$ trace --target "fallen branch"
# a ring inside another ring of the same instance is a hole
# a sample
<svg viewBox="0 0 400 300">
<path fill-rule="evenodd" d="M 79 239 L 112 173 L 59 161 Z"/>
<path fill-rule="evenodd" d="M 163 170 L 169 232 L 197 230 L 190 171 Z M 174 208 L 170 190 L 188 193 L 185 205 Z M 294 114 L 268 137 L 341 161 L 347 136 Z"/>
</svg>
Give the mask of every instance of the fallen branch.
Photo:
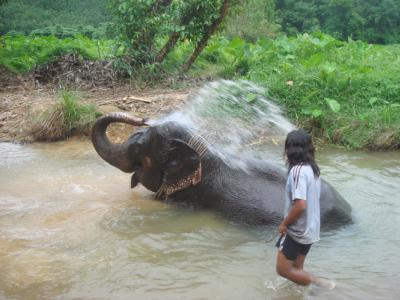
<svg viewBox="0 0 400 300">
<path fill-rule="evenodd" d="M 111 103 L 115 103 L 122 102 L 125 104 L 130 104 L 136 101 L 139 101 L 147 103 L 152 103 L 152 101 L 148 99 L 141 98 L 133 96 L 126 96 L 126 97 L 118 99 L 108 100 L 98 101 L 97 104 L 100 105 L 106 105 Z M 129 100 L 131 101 L 128 101 Z"/>
<path fill-rule="evenodd" d="M 146 103 L 150 103 L 153 101 L 146 99 L 133 96 L 128 96 L 123 98 L 121 98 L 125 101 L 129 99 L 131 100 L 144 102 Z"/>
</svg>

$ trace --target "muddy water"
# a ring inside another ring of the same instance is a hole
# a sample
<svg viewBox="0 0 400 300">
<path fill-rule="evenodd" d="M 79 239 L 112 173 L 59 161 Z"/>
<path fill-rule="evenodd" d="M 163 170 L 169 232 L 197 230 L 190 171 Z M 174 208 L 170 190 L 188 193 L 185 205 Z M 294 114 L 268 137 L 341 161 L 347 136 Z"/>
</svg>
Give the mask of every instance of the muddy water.
<svg viewBox="0 0 400 300">
<path fill-rule="evenodd" d="M 107 165 L 99 159 L 88 142 L 72 141 L 65 143 L 30 145 L 0 144 L 0 299 L 322 299 L 400 299 L 399 275 L 400 223 L 400 153 L 369 153 L 332 150 L 318 152 L 324 176 L 348 199 L 354 210 L 355 224 L 323 235 L 321 241 L 313 247 L 306 265 L 308 271 L 335 279 L 337 286 L 333 291 L 323 291 L 313 288 L 300 288 L 278 277 L 274 270 L 276 249 L 264 241 L 273 235 L 271 229 L 246 227 L 232 224 L 211 212 L 179 208 L 152 200 L 150 194 L 143 189 L 129 190 L 130 176 Z"/>
</svg>

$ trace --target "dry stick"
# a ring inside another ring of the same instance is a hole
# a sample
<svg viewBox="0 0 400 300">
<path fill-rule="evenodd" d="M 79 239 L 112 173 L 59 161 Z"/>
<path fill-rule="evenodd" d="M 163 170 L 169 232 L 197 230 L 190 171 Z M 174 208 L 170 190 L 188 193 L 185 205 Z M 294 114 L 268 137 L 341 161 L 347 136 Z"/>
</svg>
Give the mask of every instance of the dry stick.
<svg viewBox="0 0 400 300">
<path fill-rule="evenodd" d="M 97 102 L 97 104 L 101 105 L 103 104 L 107 104 L 111 102 L 125 102 L 127 104 L 134 103 L 132 102 L 139 101 L 147 103 L 152 103 L 152 101 L 147 99 L 134 97 L 132 96 L 128 96 L 130 97 L 125 97 L 120 99 L 106 100 Z M 132 101 L 127 101 L 129 99 Z"/>
<path fill-rule="evenodd" d="M 132 102 L 135 101 L 139 101 L 147 103 L 151 103 L 152 101 L 147 99 L 135 97 L 133 96 L 128 96 L 130 97 L 125 98 L 127 99 L 123 98 L 125 100 L 129 99 L 134 101 L 130 101 Z"/>
</svg>

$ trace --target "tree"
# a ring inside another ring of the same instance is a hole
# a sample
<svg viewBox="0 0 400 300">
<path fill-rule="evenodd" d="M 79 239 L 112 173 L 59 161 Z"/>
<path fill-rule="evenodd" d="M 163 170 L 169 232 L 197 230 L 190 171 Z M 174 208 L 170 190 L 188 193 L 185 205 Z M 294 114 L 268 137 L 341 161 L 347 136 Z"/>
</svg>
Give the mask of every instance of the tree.
<svg viewBox="0 0 400 300">
<path fill-rule="evenodd" d="M 116 18 L 115 24 L 115 28 L 119 34 L 119 37 L 131 61 L 131 65 L 143 65 L 154 61 L 154 54 L 155 50 L 154 46 L 156 37 L 162 32 L 163 24 L 168 18 L 167 9 L 173 0 L 155 0 L 151 1 L 145 0 L 112 0 L 112 4 L 111 9 Z"/>
<path fill-rule="evenodd" d="M 170 35 L 168 40 L 166 43 L 158 53 L 155 59 L 156 62 L 161 63 L 165 58 L 168 54 L 174 47 L 180 39 L 187 38 L 189 34 L 187 34 L 190 30 L 190 22 L 194 23 L 193 19 L 197 16 L 202 14 L 199 10 L 200 5 L 199 1 L 185 1 L 182 8 L 180 10 L 178 16 L 178 20 L 177 25 L 174 31 Z"/>
<path fill-rule="evenodd" d="M 183 68 L 184 72 L 188 70 L 206 45 L 208 40 L 215 32 L 225 17 L 229 7 L 233 5 L 237 0 L 134 0 L 113 0 L 113 11 L 117 18 L 117 27 L 129 58 L 131 65 L 143 65 L 156 62 L 161 63 L 178 42 L 184 40 L 189 40 L 195 43 L 196 47 L 192 55 L 185 64 Z M 156 53 L 155 44 L 157 39 L 161 40 L 164 36 L 169 36 L 168 40 L 160 50 Z"/>
<path fill-rule="evenodd" d="M 188 60 L 184 65 L 182 69 L 185 73 L 186 72 L 190 69 L 194 62 L 206 46 L 208 41 L 213 34 L 214 34 L 218 27 L 222 22 L 226 15 L 227 14 L 230 2 L 229 0 L 223 0 L 220 7 L 219 11 L 219 15 L 216 16 L 210 25 L 210 26 L 204 28 L 204 31 L 201 38 L 198 42 L 196 47 L 190 58 Z"/>
<path fill-rule="evenodd" d="M 196 43 L 203 39 L 208 40 L 215 31 L 226 15 L 228 4 L 234 1 L 210 0 L 206 1 L 202 0 L 187 0 L 181 4 L 177 11 L 177 15 L 178 17 L 176 22 L 175 29 L 170 35 L 168 40 L 156 56 L 156 62 L 162 62 L 167 55 L 180 40 L 189 40 Z M 211 34 L 206 37 L 205 36 L 211 27 L 214 27 Z M 227 8 L 226 9 L 221 19 L 221 7 Z M 213 24 L 217 21 L 218 24 Z"/>
</svg>

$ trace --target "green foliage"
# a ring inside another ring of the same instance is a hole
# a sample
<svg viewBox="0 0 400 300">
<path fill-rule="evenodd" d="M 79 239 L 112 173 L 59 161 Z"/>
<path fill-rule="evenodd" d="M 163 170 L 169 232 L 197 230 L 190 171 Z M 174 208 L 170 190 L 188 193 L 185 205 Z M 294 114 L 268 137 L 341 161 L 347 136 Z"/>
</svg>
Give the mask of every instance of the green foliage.
<svg viewBox="0 0 400 300">
<path fill-rule="evenodd" d="M 210 67 L 214 69 L 213 71 L 217 77 L 221 77 L 225 79 L 231 79 L 246 76 L 250 70 L 250 66 L 254 57 L 254 44 L 245 42 L 245 41 L 239 38 L 229 39 L 222 37 L 216 37 L 210 41 L 209 46 L 204 51 L 195 66 L 195 70 L 202 70 L 210 68 Z M 169 64 L 173 55 L 171 55 L 168 60 Z M 179 51 L 184 52 L 185 50 L 181 48 Z"/>
<path fill-rule="evenodd" d="M 245 40 L 254 42 L 259 38 L 270 38 L 275 36 L 279 30 L 279 25 L 276 24 L 275 9 L 275 0 L 244 0 L 242 5 L 239 6 L 228 15 L 224 32 L 224 35 L 231 38 L 239 37 Z"/>
<path fill-rule="evenodd" d="M 185 1 L 175 1 L 173 14 L 176 16 L 173 20 L 173 27 L 174 31 L 179 31 L 181 34 L 181 38 L 187 39 L 191 41 L 198 41 L 203 35 L 207 28 L 211 24 L 213 20 L 219 17 L 219 9 L 222 3 L 222 0 L 189 0 Z"/>
<path fill-rule="evenodd" d="M 131 60 L 130 64 L 133 66 L 142 66 L 155 62 L 157 53 L 160 49 L 159 41 L 165 41 L 164 37 L 176 34 L 177 38 L 176 42 L 182 41 L 198 42 L 207 35 L 214 21 L 220 17 L 220 10 L 223 0 L 190 0 L 186 1 L 178 0 L 113 0 L 111 7 L 115 20 L 115 29 L 119 34 L 119 40 L 123 50 Z M 168 52 L 174 47 L 176 43 L 172 43 L 166 50 Z M 236 1 L 232 1 L 228 3 L 231 5 Z"/>
<path fill-rule="evenodd" d="M 111 55 L 113 44 L 111 41 L 103 40 L 97 40 L 95 41 L 83 36 L 76 36 L 72 38 L 60 39 L 54 36 L 34 36 L 12 35 L 0 36 L 0 65 L 4 65 L 10 70 L 16 73 L 22 73 L 27 72 L 39 65 L 47 63 L 64 54 L 71 53 L 79 53 L 84 59 L 103 59 Z"/>
<path fill-rule="evenodd" d="M 58 25 L 56 26 L 51 26 L 39 29 L 32 30 L 30 34 L 37 36 L 49 36 L 51 35 L 60 38 L 71 38 L 77 35 L 85 36 L 92 39 L 100 39 L 110 37 L 111 35 L 110 31 L 111 23 L 103 23 L 98 25 L 100 27 L 94 27 L 90 25 L 86 26 L 82 26 L 64 27 Z"/>
<path fill-rule="evenodd" d="M 321 33 L 311 35 L 305 34 L 294 38 L 280 37 L 273 40 L 260 40 L 255 43 L 247 43 L 237 38 L 232 40 L 222 38 L 214 39 L 202 55 L 196 65 L 204 74 L 209 74 L 208 67 L 226 78 L 249 79 L 267 88 L 270 95 L 286 108 L 288 116 L 298 124 L 311 130 L 317 135 L 331 142 L 353 147 L 362 147 L 370 144 L 378 137 L 390 132 L 394 132 L 392 146 L 400 142 L 400 72 L 400 45 L 387 46 L 371 45 L 361 42 L 342 42 Z"/>
<path fill-rule="evenodd" d="M 349 38 L 383 44 L 400 42 L 400 8 L 397 0 L 383 0 L 379 1 L 373 0 L 305 0 L 301 1 L 287 0 L 276 0 L 277 15 L 280 16 L 282 28 L 287 34 L 291 35 L 303 32 L 311 32 L 317 30 L 333 35 L 337 38 L 345 40 Z"/>
<path fill-rule="evenodd" d="M 58 101 L 37 118 L 32 120 L 33 121 L 30 132 L 34 139 L 40 141 L 55 141 L 67 138 L 74 134 L 89 134 L 91 126 L 94 122 L 101 114 L 97 110 L 96 106 L 92 104 L 85 104 L 81 103 L 79 95 L 75 93 L 65 90 L 61 91 L 59 96 L 60 100 Z"/>
<path fill-rule="evenodd" d="M 112 12 L 115 17 L 114 27 L 115 31 L 119 34 L 118 39 L 124 52 L 130 57 L 132 65 L 142 65 L 153 61 L 156 53 L 155 44 L 155 39 L 165 33 L 165 26 L 168 22 L 168 16 L 167 9 L 170 1 L 155 0 L 151 1 L 145 0 L 113 0 L 110 5 Z"/>
<path fill-rule="evenodd" d="M 109 0 L 37 0 L 33 1 L 27 0 L 13 0 L 0 7 L 0 34 L 4 34 L 10 31 L 15 31 L 28 34 L 33 30 L 49 27 L 60 26 L 64 27 L 91 26 L 98 27 L 103 23 L 109 22 L 111 17 L 105 8 Z"/>
<path fill-rule="evenodd" d="M 60 94 L 60 99 L 59 108 L 62 112 L 63 116 L 63 126 L 68 136 L 75 131 L 82 132 L 87 132 L 89 129 L 91 124 L 101 115 L 94 104 L 84 104 L 80 103 L 79 98 L 77 94 L 67 90 L 63 90 Z"/>
</svg>

